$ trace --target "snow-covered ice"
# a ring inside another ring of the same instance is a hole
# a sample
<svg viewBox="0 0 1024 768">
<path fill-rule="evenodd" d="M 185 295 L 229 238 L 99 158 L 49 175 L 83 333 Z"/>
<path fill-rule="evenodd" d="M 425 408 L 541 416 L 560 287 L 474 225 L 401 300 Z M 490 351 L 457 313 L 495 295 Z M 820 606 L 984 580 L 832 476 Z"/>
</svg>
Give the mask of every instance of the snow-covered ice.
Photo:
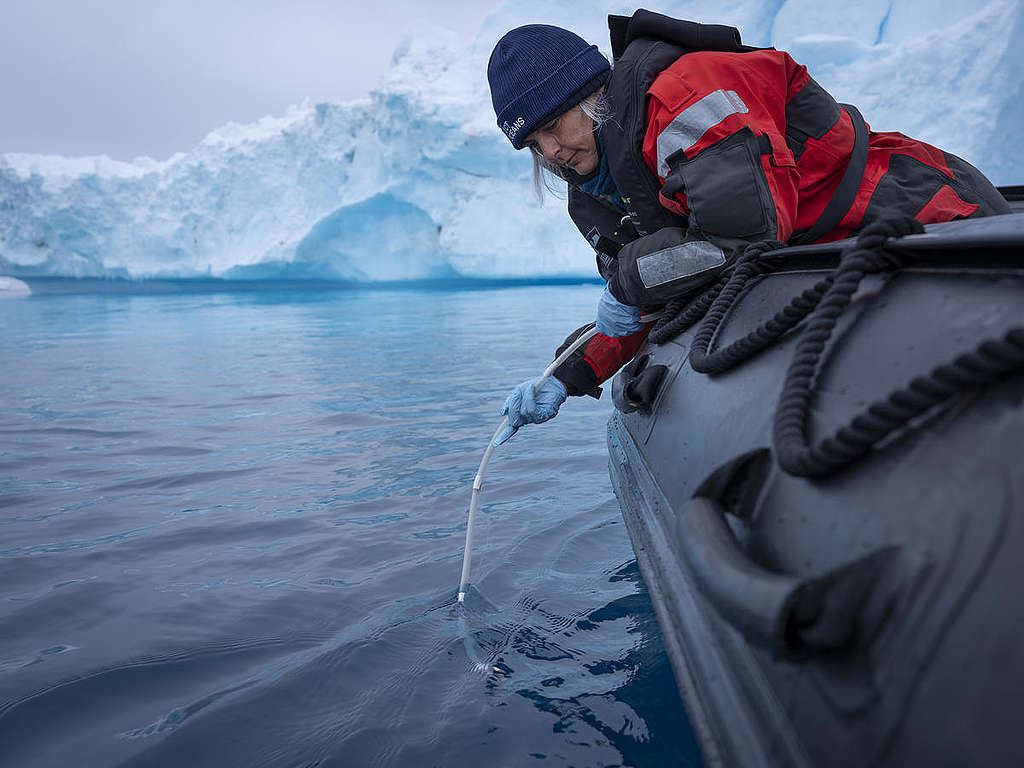
<svg viewBox="0 0 1024 768">
<path fill-rule="evenodd" d="M 0 299 L 31 295 L 30 287 L 24 282 L 15 278 L 6 276 L 0 276 Z"/>
<path fill-rule="evenodd" d="M 74 158 L 0 154 L 0 274 L 129 277 L 323 278 L 372 282 L 437 277 L 517 277 L 594 276 L 593 256 L 555 198 L 540 206 L 533 191 L 529 155 L 513 151 L 495 125 L 486 85 L 485 64 L 494 42 L 508 29 L 527 22 L 554 23 L 574 29 L 607 51 L 605 13 L 630 13 L 632 6 L 571 0 L 562 4 L 506 3 L 488 17 L 469 46 L 445 29 L 420 27 L 410 30 L 394 52 L 390 71 L 364 101 L 295 106 L 284 115 L 217 129 L 195 148 L 162 161 L 142 158 L 129 163 L 102 157 Z M 1024 122 L 1024 59 L 1017 44 L 1024 40 L 1024 0 L 1000 0 L 953 6 L 945 0 L 868 0 L 853 4 L 839 0 L 674 0 L 659 9 L 673 16 L 739 26 L 746 43 L 789 49 L 838 100 L 856 103 L 875 130 L 900 130 L 967 158 L 1000 184 L 1024 183 L 1024 156 L 1017 133 Z"/>
</svg>

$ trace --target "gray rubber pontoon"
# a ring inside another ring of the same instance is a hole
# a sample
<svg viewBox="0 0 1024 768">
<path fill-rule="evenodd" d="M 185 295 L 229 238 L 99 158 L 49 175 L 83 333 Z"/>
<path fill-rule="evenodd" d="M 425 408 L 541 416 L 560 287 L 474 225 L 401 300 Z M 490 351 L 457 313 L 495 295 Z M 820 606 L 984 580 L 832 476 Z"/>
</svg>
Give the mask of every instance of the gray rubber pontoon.
<svg viewBox="0 0 1024 768">
<path fill-rule="evenodd" d="M 702 321 L 665 344 L 649 344 L 612 384 L 617 410 L 608 425 L 611 476 L 687 710 L 709 766 L 996 766 L 1024 764 L 1024 373 L 1018 361 L 1024 340 L 1024 213 L 927 226 L 927 233 L 889 241 L 887 251 L 908 257 L 863 277 L 827 337 L 804 400 L 803 433 L 813 444 L 849 425 L 831 444 L 780 460 L 779 443 L 793 455 L 793 359 L 807 327 L 822 319 L 814 312 L 773 344 L 714 375 L 695 371 L 689 358 Z M 774 268 L 754 275 L 730 302 L 703 357 L 728 348 L 835 270 L 846 243 L 771 251 Z M 901 427 L 893 413 L 918 409 Z M 790 400 L 776 413 L 784 387 Z M 933 405 L 913 403 L 931 393 Z M 931 377 L 908 383 L 948 363 Z"/>
</svg>

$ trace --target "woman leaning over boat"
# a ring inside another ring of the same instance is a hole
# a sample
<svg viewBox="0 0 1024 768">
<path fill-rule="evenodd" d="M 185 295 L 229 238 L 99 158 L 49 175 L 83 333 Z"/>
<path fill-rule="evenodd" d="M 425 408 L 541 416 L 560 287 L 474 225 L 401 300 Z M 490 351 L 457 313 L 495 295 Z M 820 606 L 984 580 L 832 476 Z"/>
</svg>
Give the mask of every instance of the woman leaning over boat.
<svg viewBox="0 0 1024 768">
<path fill-rule="evenodd" d="M 568 395 L 600 395 L 599 385 L 633 357 L 647 335 L 640 312 L 654 309 L 719 277 L 748 243 L 767 240 L 795 244 L 830 241 L 850 236 L 887 211 L 912 215 L 922 224 L 1009 212 L 1006 202 L 984 175 L 961 158 L 896 132 L 872 133 L 854 106 L 839 104 L 785 52 L 743 47 L 736 29 L 681 21 L 639 10 L 631 17 L 610 17 L 614 70 L 597 48 L 570 31 L 549 25 L 528 25 L 511 30 L 496 44 L 487 67 L 490 91 L 499 126 L 515 148 L 532 150 L 536 177 L 548 170 L 569 183 L 568 213 L 596 252 L 599 272 L 608 281 L 597 308 L 597 336 L 534 394 L 532 379 L 519 384 L 504 404 L 510 425 L 502 441 L 523 425 L 552 419 Z"/>
</svg>

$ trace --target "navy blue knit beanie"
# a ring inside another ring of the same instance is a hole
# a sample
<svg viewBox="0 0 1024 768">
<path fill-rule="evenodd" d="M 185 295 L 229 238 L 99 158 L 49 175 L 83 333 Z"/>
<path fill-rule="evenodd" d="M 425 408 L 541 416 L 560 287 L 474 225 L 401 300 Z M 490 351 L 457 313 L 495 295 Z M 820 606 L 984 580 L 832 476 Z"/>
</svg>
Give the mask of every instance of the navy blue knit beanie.
<svg viewBox="0 0 1024 768">
<path fill-rule="evenodd" d="M 609 77 L 610 65 L 597 48 L 570 31 L 550 25 L 525 25 L 512 30 L 501 38 L 491 54 L 487 71 L 492 101 L 498 124 L 517 150 L 525 146 L 526 137 L 538 127 L 567 111 L 598 89 Z"/>
</svg>

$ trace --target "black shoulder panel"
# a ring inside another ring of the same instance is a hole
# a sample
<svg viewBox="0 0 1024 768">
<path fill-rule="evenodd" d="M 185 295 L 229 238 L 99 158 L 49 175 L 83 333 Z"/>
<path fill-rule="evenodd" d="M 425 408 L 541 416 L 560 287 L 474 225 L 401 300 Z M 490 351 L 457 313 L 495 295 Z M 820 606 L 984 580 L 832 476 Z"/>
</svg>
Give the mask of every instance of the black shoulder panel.
<svg viewBox="0 0 1024 768">
<path fill-rule="evenodd" d="M 643 161 L 642 145 L 646 127 L 646 92 L 657 75 L 685 53 L 684 49 L 661 41 L 641 39 L 630 43 L 615 65 L 607 87 L 607 93 L 613 118 L 604 124 L 601 129 L 609 159 L 609 169 L 639 233 L 644 235 L 666 226 L 686 226 L 686 219 L 664 208 L 659 201 L 660 182 Z"/>
<path fill-rule="evenodd" d="M 665 41 L 689 50 L 739 52 L 751 49 L 742 45 L 739 31 L 733 27 L 722 25 L 710 25 L 677 19 L 640 8 L 630 17 L 609 15 L 608 19 L 612 48 L 613 60 L 617 62 L 627 49 L 630 43 L 643 38 Z"/>
<path fill-rule="evenodd" d="M 602 126 L 602 133 L 608 153 L 611 174 L 626 204 L 638 232 L 642 236 L 667 226 L 688 227 L 687 218 L 673 213 L 662 206 L 659 200 L 660 182 L 643 161 L 642 145 L 646 129 L 646 93 L 656 76 L 688 51 L 744 52 L 758 50 L 742 44 L 739 31 L 735 27 L 703 24 L 669 17 L 641 9 L 629 17 L 612 15 L 608 18 L 614 64 L 612 75 L 606 88 L 613 118 Z"/>
</svg>

